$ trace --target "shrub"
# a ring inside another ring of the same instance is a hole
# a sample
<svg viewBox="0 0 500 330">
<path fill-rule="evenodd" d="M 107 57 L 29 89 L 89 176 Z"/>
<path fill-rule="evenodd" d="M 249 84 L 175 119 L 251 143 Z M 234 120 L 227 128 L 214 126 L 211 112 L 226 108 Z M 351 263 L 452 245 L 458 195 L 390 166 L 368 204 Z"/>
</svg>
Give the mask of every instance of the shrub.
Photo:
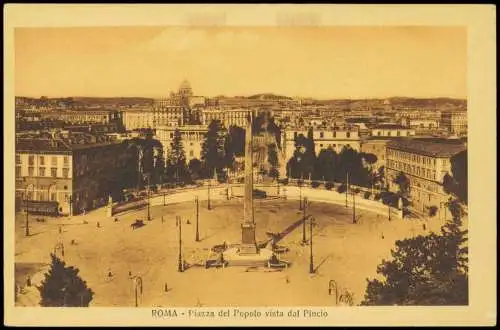
<svg viewBox="0 0 500 330">
<path fill-rule="evenodd" d="M 371 195 L 371 192 L 365 192 L 363 196 L 365 199 L 369 199 Z"/>
<path fill-rule="evenodd" d="M 327 190 L 331 190 L 334 186 L 335 185 L 331 182 L 327 182 L 325 185 L 325 187 Z"/>
<path fill-rule="evenodd" d="M 321 182 L 316 181 L 312 181 L 311 183 L 311 187 L 314 188 L 315 188 L 319 187 L 320 183 Z"/>
<path fill-rule="evenodd" d="M 429 213 L 429 216 L 432 217 L 436 215 L 438 210 L 439 209 L 435 206 L 430 206 L 428 209 Z"/>
<path fill-rule="evenodd" d="M 383 204 L 393 206 L 391 207 L 396 207 L 398 202 L 398 197 L 395 193 L 391 192 L 382 192 L 381 197 Z"/>
<path fill-rule="evenodd" d="M 347 185 L 343 184 L 341 185 L 337 188 L 337 192 L 340 193 L 344 193 L 346 190 L 346 186 Z"/>
</svg>

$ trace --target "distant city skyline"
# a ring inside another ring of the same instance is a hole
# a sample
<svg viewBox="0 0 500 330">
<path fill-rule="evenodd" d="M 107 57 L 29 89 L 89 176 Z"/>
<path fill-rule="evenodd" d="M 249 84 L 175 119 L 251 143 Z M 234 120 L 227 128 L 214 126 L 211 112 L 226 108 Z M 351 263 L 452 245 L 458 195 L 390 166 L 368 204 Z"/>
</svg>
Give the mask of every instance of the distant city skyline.
<svg viewBox="0 0 500 330">
<path fill-rule="evenodd" d="M 262 93 L 317 99 L 382 99 L 394 97 L 428 98 L 443 97 L 467 99 L 467 44 L 465 27 L 387 27 L 255 27 L 247 28 L 225 27 L 114 27 L 92 28 L 21 28 L 15 30 L 15 95 L 29 97 L 137 97 L 160 98 L 176 91 L 183 80 L 189 80 L 196 96 L 249 96 Z"/>
</svg>

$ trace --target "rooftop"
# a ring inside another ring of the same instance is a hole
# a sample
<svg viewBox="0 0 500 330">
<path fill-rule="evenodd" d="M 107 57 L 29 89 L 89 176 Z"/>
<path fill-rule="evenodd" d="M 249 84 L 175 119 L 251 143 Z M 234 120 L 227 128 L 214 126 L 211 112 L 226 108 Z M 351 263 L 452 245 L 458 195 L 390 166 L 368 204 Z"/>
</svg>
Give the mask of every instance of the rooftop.
<svg viewBox="0 0 500 330">
<path fill-rule="evenodd" d="M 424 139 L 399 139 L 388 142 L 387 146 L 388 148 L 417 153 L 423 155 L 435 157 L 451 157 L 458 153 L 467 149 L 466 145 L 460 140 L 454 140 L 434 138 L 426 138 Z"/>
<path fill-rule="evenodd" d="M 53 137 L 44 135 L 32 136 L 19 136 L 16 140 L 16 152 L 39 152 L 70 153 L 73 151 L 91 148 L 102 147 L 112 145 L 118 143 L 108 139 L 110 138 L 104 135 L 94 136 L 87 134 L 78 134 L 68 137 L 57 136 Z"/>
</svg>

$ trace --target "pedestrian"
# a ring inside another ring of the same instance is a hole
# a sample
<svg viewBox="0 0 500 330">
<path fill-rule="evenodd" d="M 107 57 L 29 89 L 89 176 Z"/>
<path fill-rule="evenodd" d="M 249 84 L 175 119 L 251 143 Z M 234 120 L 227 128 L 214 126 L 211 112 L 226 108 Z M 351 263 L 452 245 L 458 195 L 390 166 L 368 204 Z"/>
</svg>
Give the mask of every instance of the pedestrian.
<svg viewBox="0 0 500 330">
<path fill-rule="evenodd" d="M 30 275 L 27 275 L 26 278 L 26 283 L 28 287 L 31 287 L 31 279 Z"/>
<path fill-rule="evenodd" d="M 383 232 L 381 235 L 382 240 L 383 239 L 385 238 Z"/>
<path fill-rule="evenodd" d="M 164 287 L 164 291 L 167 292 L 168 292 L 168 286 L 166 282 L 165 281 Z"/>
<path fill-rule="evenodd" d="M 426 224 L 424 222 L 423 226 L 423 230 L 426 230 Z"/>
<path fill-rule="evenodd" d="M 60 225 L 58 229 L 59 230 L 59 234 L 63 233 L 62 232 L 62 228 Z"/>
<path fill-rule="evenodd" d="M 100 224 L 101 223 L 97 222 L 97 228 L 100 228 Z"/>
<path fill-rule="evenodd" d="M 113 277 L 113 275 L 111 271 L 108 271 L 108 277 L 109 279 Z"/>
</svg>

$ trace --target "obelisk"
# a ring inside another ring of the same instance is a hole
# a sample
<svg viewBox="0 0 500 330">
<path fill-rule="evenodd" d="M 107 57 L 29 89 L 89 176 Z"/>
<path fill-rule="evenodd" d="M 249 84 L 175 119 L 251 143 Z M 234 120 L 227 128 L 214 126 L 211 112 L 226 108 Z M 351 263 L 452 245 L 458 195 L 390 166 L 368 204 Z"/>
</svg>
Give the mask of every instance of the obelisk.
<svg viewBox="0 0 500 330">
<path fill-rule="evenodd" d="M 240 250 L 241 254 L 256 254 L 258 253 L 255 235 L 255 225 L 253 207 L 253 157 L 252 134 L 252 118 L 251 113 L 248 114 L 247 126 L 245 136 L 245 152 L 244 175 L 244 210 L 242 228 L 242 245 Z"/>
</svg>

